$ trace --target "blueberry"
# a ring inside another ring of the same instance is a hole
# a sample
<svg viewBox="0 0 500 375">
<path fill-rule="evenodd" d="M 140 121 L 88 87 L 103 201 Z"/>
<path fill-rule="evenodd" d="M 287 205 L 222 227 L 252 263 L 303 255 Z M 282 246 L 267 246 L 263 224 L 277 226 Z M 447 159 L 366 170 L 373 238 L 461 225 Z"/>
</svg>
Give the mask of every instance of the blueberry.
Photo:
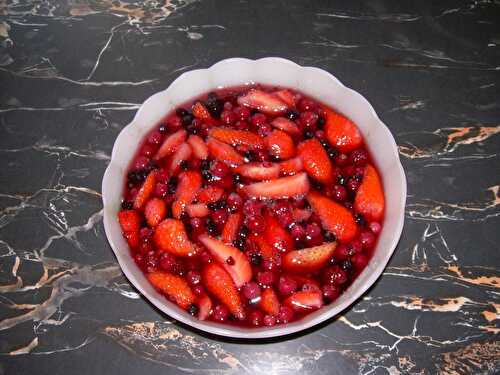
<svg viewBox="0 0 500 375">
<path fill-rule="evenodd" d="M 244 239 L 240 237 L 233 241 L 233 245 L 240 250 L 242 250 L 243 252 L 245 245 L 245 239 Z"/>
<path fill-rule="evenodd" d="M 203 178 L 207 181 L 211 181 L 213 179 L 213 175 L 209 172 L 211 171 L 205 169 L 204 171 L 203 169 L 201 173 Z"/>
<path fill-rule="evenodd" d="M 330 242 L 334 242 L 336 239 L 335 233 L 328 231 L 326 233 L 325 231 L 324 237 L 325 241 Z"/>
<path fill-rule="evenodd" d="M 293 121 L 294 120 L 298 119 L 299 117 L 299 113 L 296 111 L 293 110 L 289 111 L 286 115 L 287 118 Z"/>
<path fill-rule="evenodd" d="M 169 194 L 174 194 L 176 190 L 178 182 L 177 177 L 173 176 L 169 179 L 167 186 L 168 184 L 168 190 Z"/>
<path fill-rule="evenodd" d="M 121 205 L 122 209 L 127 210 L 129 210 L 133 208 L 133 203 L 130 201 L 123 201 Z"/>
<path fill-rule="evenodd" d="M 189 314 L 193 316 L 196 316 L 197 315 L 199 310 L 197 306 L 195 304 L 191 304 L 188 309 Z"/>
<path fill-rule="evenodd" d="M 189 112 L 185 109 L 181 107 L 180 107 L 176 109 L 176 112 L 177 116 L 181 117 L 181 118 L 189 114 Z"/>
<path fill-rule="evenodd" d="M 345 177 L 343 175 L 339 175 L 337 180 L 338 184 L 343 185 L 345 185 L 346 181 L 347 181 Z"/>
<path fill-rule="evenodd" d="M 201 170 L 206 170 L 210 169 L 210 161 L 206 160 L 203 160 L 200 165 Z"/>
<path fill-rule="evenodd" d="M 244 225 L 244 226 L 241 227 L 239 235 L 242 238 L 246 238 L 248 235 L 250 231 L 249 231 L 248 227 Z"/>
<path fill-rule="evenodd" d="M 160 125 L 160 126 L 158 130 L 161 134 L 165 134 L 167 131 L 168 130 L 166 125 L 164 124 Z"/>
<path fill-rule="evenodd" d="M 306 139 L 310 139 L 314 137 L 314 134 L 310 131 L 305 131 L 304 134 L 304 138 Z"/>
<path fill-rule="evenodd" d="M 180 164 L 180 168 L 184 170 L 188 170 L 189 164 L 187 160 L 182 160 Z"/>
<path fill-rule="evenodd" d="M 333 159 L 334 158 L 338 156 L 338 151 L 335 149 L 331 147 L 330 146 L 327 150 L 327 153 L 329 157 Z"/>
<path fill-rule="evenodd" d="M 279 156 L 274 155 L 270 155 L 270 157 L 269 157 L 271 161 L 275 162 L 279 162 L 280 160 Z"/>
<path fill-rule="evenodd" d="M 182 124 L 185 126 L 187 126 L 191 124 L 194 118 L 194 116 L 192 114 L 188 113 L 186 115 L 182 116 Z"/>
<path fill-rule="evenodd" d="M 233 175 L 233 183 L 235 184 L 239 184 L 241 182 L 242 178 L 242 176 L 240 174 L 236 173 L 234 174 Z"/>
<path fill-rule="evenodd" d="M 256 253 L 252 253 L 250 256 L 250 261 L 252 265 L 259 266 L 261 264 L 262 260 L 262 256 L 260 254 Z"/>
<path fill-rule="evenodd" d="M 364 226 L 366 222 L 365 218 L 360 214 L 358 213 L 354 215 L 355 222 L 360 226 Z"/>
<path fill-rule="evenodd" d="M 206 225 L 207 233 L 211 235 L 216 235 L 217 233 L 217 227 L 213 220 L 209 218 L 209 219 L 206 220 Z"/>
<path fill-rule="evenodd" d="M 352 269 L 353 266 L 351 261 L 349 260 L 344 260 L 341 264 L 341 266 L 342 270 L 347 271 L 353 270 Z"/>
<path fill-rule="evenodd" d="M 321 117 L 319 117 L 316 124 L 319 129 L 322 129 L 324 126 L 326 122 L 325 118 Z"/>
<path fill-rule="evenodd" d="M 246 159 L 247 159 L 249 163 L 250 162 L 254 160 L 256 155 L 254 154 L 256 153 L 251 150 L 249 150 L 244 153 L 245 160 Z"/>
</svg>

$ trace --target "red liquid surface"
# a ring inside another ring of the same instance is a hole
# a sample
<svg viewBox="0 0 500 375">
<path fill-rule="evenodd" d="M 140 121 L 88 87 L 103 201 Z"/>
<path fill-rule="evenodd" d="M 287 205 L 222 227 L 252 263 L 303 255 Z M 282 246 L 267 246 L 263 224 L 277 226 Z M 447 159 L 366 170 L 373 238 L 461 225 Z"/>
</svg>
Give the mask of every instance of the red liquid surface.
<svg viewBox="0 0 500 375">
<path fill-rule="evenodd" d="M 383 220 L 380 214 L 373 221 L 363 216 L 355 202 L 367 174 L 367 165 L 377 174 L 371 158 L 362 141 L 352 137 L 354 124 L 326 106 L 294 90 L 258 85 L 227 88 L 196 97 L 171 112 L 141 143 L 131 163 L 124 188 L 122 208 L 119 217 L 132 257 L 158 290 L 194 316 L 227 324 L 250 327 L 271 326 L 294 321 L 332 302 L 345 291 L 370 260 Z M 269 193 L 255 185 L 264 181 L 277 181 L 288 176 L 300 176 Z M 210 279 L 210 267 L 229 279 L 231 287 L 214 290 L 216 282 Z M 174 133 L 181 134 L 165 156 L 159 157 L 164 141 Z M 220 142 L 234 154 L 228 158 L 220 150 L 206 149 L 206 143 Z M 344 221 L 338 212 L 322 212 L 322 207 L 332 205 L 348 215 Z M 176 247 L 170 250 L 163 238 L 173 235 Z M 183 186 L 196 190 L 187 199 L 179 189 Z M 326 128 L 329 122 L 335 123 L 336 130 L 328 139 Z M 244 168 L 250 163 L 263 167 L 256 172 Z M 337 143 L 332 137 L 345 129 L 345 136 Z M 343 226 L 352 229 L 353 222 L 355 233 L 350 235 L 342 231 Z M 242 131 L 228 133 L 213 131 L 221 128 Z M 293 252 L 298 250 L 313 254 L 305 257 Z M 253 98 L 247 95 L 250 89 L 257 89 Z M 266 289 L 273 290 L 275 298 L 270 299 Z M 162 223 L 169 220 L 177 225 L 166 226 Z M 207 247 L 206 237 L 216 242 Z M 234 229 L 230 231 L 228 221 L 234 221 Z M 319 196 L 319 205 L 310 200 Z M 321 146 L 321 152 L 309 151 Z M 193 134 L 201 146 L 192 140 Z"/>
</svg>

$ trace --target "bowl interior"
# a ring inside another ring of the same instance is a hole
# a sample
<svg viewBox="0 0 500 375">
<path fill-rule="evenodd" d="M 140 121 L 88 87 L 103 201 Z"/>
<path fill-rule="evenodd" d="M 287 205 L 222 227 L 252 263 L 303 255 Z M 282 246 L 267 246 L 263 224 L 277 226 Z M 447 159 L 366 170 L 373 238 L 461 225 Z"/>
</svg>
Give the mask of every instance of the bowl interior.
<svg viewBox="0 0 500 375">
<path fill-rule="evenodd" d="M 130 124 L 121 131 L 113 147 L 112 158 L 103 178 L 104 225 L 108 239 L 123 271 L 135 287 L 155 305 L 173 318 L 204 331 L 225 336 L 245 338 L 259 338 L 279 336 L 299 331 L 317 324 L 339 313 L 358 298 L 370 287 L 381 274 L 396 246 L 402 231 L 406 196 L 406 181 L 393 137 L 387 128 L 380 120 L 372 107 L 364 97 L 343 85 L 334 76 L 321 69 L 301 66 L 282 58 L 270 58 L 251 60 L 235 58 L 221 61 L 210 68 L 184 73 L 165 90 L 154 95 L 145 101 Z M 252 82 L 286 87 L 298 90 L 328 105 L 353 120 L 358 126 L 363 135 L 368 148 L 382 176 L 386 201 L 385 221 L 373 257 L 366 268 L 336 301 L 298 321 L 282 326 L 249 329 L 199 321 L 170 302 L 154 290 L 130 256 L 127 244 L 123 238 L 116 216 L 119 209 L 126 169 L 135 153 L 141 139 L 169 112 L 178 105 L 198 95 L 217 88 L 239 85 Z"/>
</svg>

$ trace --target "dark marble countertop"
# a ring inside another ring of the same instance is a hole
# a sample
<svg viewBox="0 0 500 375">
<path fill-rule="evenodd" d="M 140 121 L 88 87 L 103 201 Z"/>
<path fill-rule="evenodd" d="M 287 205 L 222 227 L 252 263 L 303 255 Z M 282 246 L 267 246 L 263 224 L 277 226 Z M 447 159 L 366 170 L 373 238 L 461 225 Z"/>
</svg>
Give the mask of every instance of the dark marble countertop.
<svg viewBox="0 0 500 375">
<path fill-rule="evenodd" d="M 500 4 L 497 0 L 420 2 L 384 0 L 366 2 L 328 1 L 160 1 L 64 1 L 2 0 L 0 10 L 0 374 L 163 374 L 167 373 L 366 374 L 499 374 L 500 368 Z M 402 238 L 384 274 L 365 296 L 339 317 L 306 332 L 281 340 L 245 343 L 204 336 L 170 320 L 145 301 L 123 277 L 103 232 L 100 184 L 115 138 L 147 97 L 163 89 L 184 70 L 207 67 L 221 59 L 234 56 L 251 57 L 280 56 L 328 70 L 365 96 L 374 106 L 397 140 L 408 180 L 406 220 Z"/>
</svg>

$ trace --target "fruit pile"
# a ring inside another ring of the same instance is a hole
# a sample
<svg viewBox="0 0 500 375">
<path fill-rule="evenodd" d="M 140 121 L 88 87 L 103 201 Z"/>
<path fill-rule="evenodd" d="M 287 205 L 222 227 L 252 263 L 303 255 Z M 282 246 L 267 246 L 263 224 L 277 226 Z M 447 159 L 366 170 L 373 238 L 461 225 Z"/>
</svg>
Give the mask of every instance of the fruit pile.
<svg viewBox="0 0 500 375">
<path fill-rule="evenodd" d="M 384 196 L 380 178 L 364 145 L 362 136 L 354 123 L 334 110 L 295 91 L 257 85 L 224 89 L 199 97 L 170 113 L 144 140 L 130 166 L 118 219 L 135 261 L 155 288 L 180 307 L 200 319 L 252 327 L 284 324 L 297 319 L 335 300 L 364 268 L 368 262 L 380 231 L 384 213 Z"/>
</svg>

